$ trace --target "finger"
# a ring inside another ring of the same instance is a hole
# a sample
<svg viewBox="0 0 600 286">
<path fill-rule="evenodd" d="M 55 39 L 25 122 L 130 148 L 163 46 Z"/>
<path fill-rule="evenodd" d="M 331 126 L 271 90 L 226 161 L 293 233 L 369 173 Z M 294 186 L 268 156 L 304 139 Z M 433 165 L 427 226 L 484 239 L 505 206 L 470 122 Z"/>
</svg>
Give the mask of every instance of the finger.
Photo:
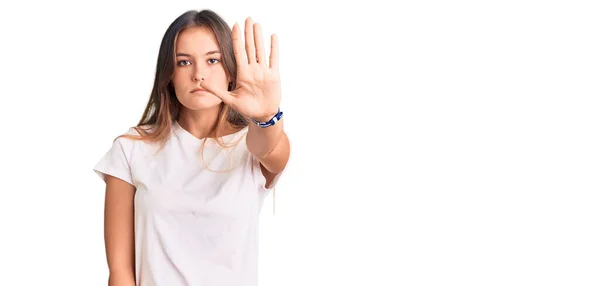
<svg viewBox="0 0 600 286">
<path fill-rule="evenodd" d="M 248 59 L 248 63 L 251 64 L 256 62 L 255 47 L 254 43 L 253 22 L 252 20 L 249 16 L 246 20 L 245 25 L 245 40 L 246 52 Z"/>
<path fill-rule="evenodd" d="M 270 66 L 271 69 L 278 70 L 279 68 L 279 47 L 278 38 L 276 34 L 272 34 L 271 39 L 271 49 L 269 62 Z"/>
<path fill-rule="evenodd" d="M 209 92 L 220 98 L 224 103 L 231 106 L 235 101 L 235 97 L 231 95 L 228 91 L 215 86 L 209 81 L 208 82 L 205 77 L 205 79 L 201 82 L 200 86 Z"/>
<path fill-rule="evenodd" d="M 232 41 L 234 52 L 238 66 L 238 67 L 247 64 L 247 58 L 245 57 L 245 53 L 243 47 L 242 39 L 241 37 L 239 25 L 235 23 L 232 29 Z"/>
<path fill-rule="evenodd" d="M 254 26 L 254 40 L 256 48 L 256 54 L 257 62 L 262 66 L 266 66 L 266 62 L 265 51 L 263 40 L 262 31 L 261 27 L 259 23 L 255 23 Z"/>
</svg>

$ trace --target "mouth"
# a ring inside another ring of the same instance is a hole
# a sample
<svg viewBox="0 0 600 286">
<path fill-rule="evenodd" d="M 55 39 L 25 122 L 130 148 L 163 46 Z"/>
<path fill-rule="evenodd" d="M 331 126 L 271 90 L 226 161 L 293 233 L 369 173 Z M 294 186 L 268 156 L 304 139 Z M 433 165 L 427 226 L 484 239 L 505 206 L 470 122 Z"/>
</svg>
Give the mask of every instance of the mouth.
<svg viewBox="0 0 600 286">
<path fill-rule="evenodd" d="M 195 88 L 197 89 L 192 90 L 191 93 L 202 92 L 206 90 L 199 88 Z"/>
</svg>

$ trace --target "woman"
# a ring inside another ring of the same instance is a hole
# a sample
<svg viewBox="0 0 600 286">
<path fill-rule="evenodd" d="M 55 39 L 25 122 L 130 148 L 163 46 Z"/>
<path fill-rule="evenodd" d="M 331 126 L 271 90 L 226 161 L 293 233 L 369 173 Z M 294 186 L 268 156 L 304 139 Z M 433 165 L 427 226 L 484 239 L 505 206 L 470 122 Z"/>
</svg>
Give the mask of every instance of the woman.
<svg viewBox="0 0 600 286">
<path fill-rule="evenodd" d="M 153 285 L 164 286 L 191 285 L 257 285 L 257 240 L 259 212 L 265 195 L 272 191 L 288 162 L 291 145 L 283 129 L 282 113 L 279 109 L 281 92 L 278 68 L 278 40 L 272 34 L 269 59 L 265 53 L 260 26 L 247 17 L 243 40 L 237 23 L 230 29 L 224 20 L 210 10 L 185 12 L 168 27 L 161 44 L 153 89 L 145 111 L 138 125 L 116 139 L 111 148 L 94 169 L 106 183 L 105 222 L 105 237 L 107 261 L 110 270 L 109 285 Z"/>
</svg>

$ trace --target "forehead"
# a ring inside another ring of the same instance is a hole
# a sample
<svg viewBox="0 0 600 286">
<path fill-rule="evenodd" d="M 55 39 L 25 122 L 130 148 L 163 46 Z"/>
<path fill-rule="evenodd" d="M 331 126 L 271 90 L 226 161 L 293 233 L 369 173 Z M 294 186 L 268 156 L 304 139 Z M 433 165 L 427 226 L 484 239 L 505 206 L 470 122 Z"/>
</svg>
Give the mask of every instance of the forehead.
<svg viewBox="0 0 600 286">
<path fill-rule="evenodd" d="M 203 54 L 207 51 L 218 50 L 218 45 L 216 39 L 211 31 L 204 27 L 191 27 L 185 29 L 181 31 L 177 37 L 176 46 L 175 44 L 176 53 L 183 53 L 194 54 L 198 55 Z"/>
</svg>

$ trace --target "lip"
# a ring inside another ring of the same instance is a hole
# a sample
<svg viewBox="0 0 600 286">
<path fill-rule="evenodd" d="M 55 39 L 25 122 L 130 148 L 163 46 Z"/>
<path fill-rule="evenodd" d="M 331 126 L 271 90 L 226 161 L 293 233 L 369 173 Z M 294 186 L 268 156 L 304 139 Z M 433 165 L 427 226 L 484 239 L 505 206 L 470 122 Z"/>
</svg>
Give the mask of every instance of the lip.
<svg viewBox="0 0 600 286">
<path fill-rule="evenodd" d="M 198 88 L 191 91 L 191 93 L 193 93 L 201 91 L 206 91 L 204 89 Z"/>
</svg>

